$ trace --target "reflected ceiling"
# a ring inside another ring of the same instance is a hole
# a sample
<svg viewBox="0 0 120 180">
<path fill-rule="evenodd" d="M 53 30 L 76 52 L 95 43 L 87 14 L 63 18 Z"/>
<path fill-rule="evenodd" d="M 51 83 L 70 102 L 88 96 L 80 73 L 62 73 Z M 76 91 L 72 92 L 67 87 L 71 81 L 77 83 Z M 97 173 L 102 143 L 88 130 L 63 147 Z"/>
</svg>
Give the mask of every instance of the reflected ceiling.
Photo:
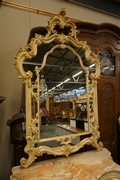
<svg viewBox="0 0 120 180">
<path fill-rule="evenodd" d="M 55 49 L 52 54 L 49 55 L 45 66 L 41 74 L 44 76 L 45 81 L 47 85 L 47 91 L 48 93 L 54 92 L 54 95 L 57 95 L 65 93 L 69 91 L 70 91 L 81 88 L 85 88 L 86 84 L 85 81 L 85 74 L 82 70 L 79 64 L 78 58 L 68 49 Z M 25 71 L 30 70 L 34 73 L 33 74 L 32 82 L 34 82 L 36 78 L 36 75 L 34 70 L 36 66 L 41 66 L 42 62 L 43 62 L 43 58 L 46 52 L 52 50 L 50 49 L 58 43 L 57 40 L 55 43 L 55 41 L 51 43 L 46 45 L 47 44 L 43 44 L 39 46 L 38 47 L 38 52 L 36 56 L 30 60 L 25 59 L 27 60 L 24 63 L 24 67 Z M 91 67 L 90 69 L 92 73 L 94 71 L 94 67 L 89 66 L 92 65 L 86 61 L 83 49 L 76 49 L 74 48 L 79 54 L 83 60 L 83 64 L 87 67 Z M 78 72 L 78 76 L 77 74 Z"/>
</svg>

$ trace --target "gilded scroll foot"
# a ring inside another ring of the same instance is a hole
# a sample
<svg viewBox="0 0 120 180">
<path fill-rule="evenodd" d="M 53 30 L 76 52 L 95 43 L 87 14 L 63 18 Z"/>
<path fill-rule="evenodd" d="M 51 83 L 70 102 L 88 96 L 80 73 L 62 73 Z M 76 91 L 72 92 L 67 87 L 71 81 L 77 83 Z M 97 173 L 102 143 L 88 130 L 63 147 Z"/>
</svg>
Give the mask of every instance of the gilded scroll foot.
<svg viewBox="0 0 120 180">
<path fill-rule="evenodd" d="M 26 154 L 27 152 L 28 156 L 28 159 L 24 158 L 25 157 L 21 158 L 20 163 L 22 167 L 26 168 L 34 162 L 36 158 L 35 154 L 34 145 L 33 141 L 30 136 L 27 138 L 26 137 L 27 141 L 27 145 L 26 145 L 24 150 Z"/>
</svg>

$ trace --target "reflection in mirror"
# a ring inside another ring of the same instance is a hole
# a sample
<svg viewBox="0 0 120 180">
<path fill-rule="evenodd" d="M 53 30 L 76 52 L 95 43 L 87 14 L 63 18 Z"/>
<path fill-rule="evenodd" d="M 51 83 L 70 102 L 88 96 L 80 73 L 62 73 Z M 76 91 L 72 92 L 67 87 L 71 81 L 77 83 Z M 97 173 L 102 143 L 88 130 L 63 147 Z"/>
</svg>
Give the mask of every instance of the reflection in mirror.
<svg viewBox="0 0 120 180">
<path fill-rule="evenodd" d="M 93 53 L 85 41 L 79 41 L 77 38 L 78 31 L 74 23 L 69 20 L 65 15 L 66 14 L 64 9 L 62 9 L 59 14 L 52 18 L 50 20 L 46 28 L 42 28 L 42 34 L 35 34 L 35 37 L 31 39 L 29 44 L 28 44 L 17 53 L 15 65 L 20 78 L 23 78 L 25 84 L 26 102 L 26 138 L 27 144 L 24 151 L 29 155 L 28 159 L 22 158 L 21 163 L 22 167 L 27 167 L 35 160 L 36 156 L 40 156 L 44 153 L 56 155 L 64 155 L 68 157 L 68 155 L 77 151 L 85 145 L 89 144 L 95 147 L 96 149 L 101 150 L 102 146 L 102 142 L 98 142 L 99 136 L 98 112 L 97 111 L 97 80 L 100 75 L 100 63 L 97 55 Z M 83 138 L 84 134 L 87 137 Z"/>
<path fill-rule="evenodd" d="M 80 96 L 86 93 L 86 79 L 84 69 L 83 71 L 79 64 L 79 59 L 68 49 L 63 50 L 58 48 L 54 50 L 54 52 L 48 56 L 45 66 L 41 72 L 40 77 L 40 102 L 41 100 L 40 109 L 41 135 L 41 139 L 46 138 L 53 137 L 61 135 L 69 134 L 73 134 L 75 130 L 71 128 L 71 132 L 69 126 L 75 127 L 75 124 L 73 125 L 71 118 L 77 118 L 80 120 L 86 120 L 87 123 L 84 122 L 86 131 L 88 131 L 87 126 L 88 122 L 87 121 L 87 102 L 85 98 L 81 103 Z M 41 53 L 41 49 L 38 45 L 38 51 L 37 56 L 31 59 L 31 64 L 27 61 L 24 66 L 28 70 L 28 64 L 34 67 L 34 73 L 35 71 L 35 65 L 42 65 L 42 59 L 39 50 Z M 82 58 L 83 64 L 90 69 L 90 73 L 95 71 L 95 66 L 92 70 L 92 68 L 96 64 L 90 64 L 85 58 L 84 51 L 78 48 L 74 48 L 75 51 L 79 53 Z M 43 57 L 46 52 L 46 47 L 42 46 Z M 53 48 L 56 42 L 52 42 L 49 48 Z M 77 114 L 75 116 L 74 108 L 78 109 L 77 110 Z M 73 108 L 73 99 L 76 103 Z M 65 132 L 67 128 L 69 128 L 69 132 Z M 33 105 L 35 111 L 36 104 Z M 76 133 L 79 133 L 79 128 Z M 54 61 L 53 59 L 54 56 Z M 33 82 L 34 83 L 35 79 Z"/>
</svg>

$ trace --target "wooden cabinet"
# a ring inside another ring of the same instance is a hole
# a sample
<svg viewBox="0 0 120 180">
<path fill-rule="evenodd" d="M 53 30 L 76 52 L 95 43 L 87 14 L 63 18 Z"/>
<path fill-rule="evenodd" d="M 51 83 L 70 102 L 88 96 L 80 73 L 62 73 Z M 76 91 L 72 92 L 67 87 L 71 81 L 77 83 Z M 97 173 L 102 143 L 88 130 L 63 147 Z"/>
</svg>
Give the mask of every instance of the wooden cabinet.
<svg viewBox="0 0 120 180">
<path fill-rule="evenodd" d="M 46 108 L 49 114 L 49 121 L 55 121 L 56 120 L 54 112 L 54 96 L 52 95 L 48 95 L 46 99 Z"/>
<path fill-rule="evenodd" d="M 54 103 L 54 107 L 56 107 L 61 111 L 62 110 L 66 111 L 72 109 L 73 107 L 73 103 L 70 101 L 59 101 L 61 102 L 56 102 Z"/>
<path fill-rule="evenodd" d="M 103 143 L 105 148 L 106 148 L 110 151 L 114 161 L 118 163 L 120 163 L 120 158 L 118 158 L 120 150 L 120 142 L 118 136 L 119 136 L 118 129 L 118 118 L 120 114 L 120 61 L 120 28 L 111 24 L 105 23 L 99 25 L 91 23 L 81 22 L 77 24 L 76 24 L 80 32 L 78 36 L 79 40 L 85 40 L 90 45 L 91 49 L 97 53 L 101 60 L 101 56 L 107 51 L 111 52 L 111 56 L 114 60 L 114 62 L 110 63 L 110 61 L 105 58 L 103 59 L 101 63 L 106 69 L 105 71 L 101 73 L 101 77 L 99 81 L 98 82 L 98 113 L 99 117 L 100 135 L 100 139 Z M 112 67 L 111 63 L 113 63 L 114 68 L 114 72 L 112 76 L 109 75 L 110 71 Z"/>
<path fill-rule="evenodd" d="M 84 131 L 84 130 L 77 128 L 67 125 L 62 125 L 58 124 L 57 127 L 57 136 L 69 135 L 70 134 L 83 133 Z M 75 145 L 79 142 L 80 142 L 80 137 L 78 136 L 73 139 L 72 140 L 72 144 L 76 144 Z"/>
<path fill-rule="evenodd" d="M 119 103 L 118 98 L 119 97 L 118 90 L 118 85 L 117 78 L 103 77 L 101 77 L 101 79 L 98 84 L 98 93 L 99 111 L 99 118 L 100 132 L 101 136 L 100 138 L 106 148 L 109 149 L 114 160 L 117 161 L 118 157 L 118 141 L 117 143 L 118 135 L 118 121 L 117 123 L 118 115 L 118 110 L 119 112 L 118 106 L 117 104 Z"/>
<path fill-rule="evenodd" d="M 26 157 L 27 159 L 28 155 L 24 152 L 24 148 L 26 144 L 25 133 L 25 128 L 23 126 L 25 122 L 25 120 L 22 113 L 20 113 L 22 112 L 18 113 L 12 116 L 11 119 L 10 118 L 7 122 L 7 125 L 10 126 L 10 144 L 11 142 L 14 146 L 14 164 L 15 166 L 20 164 L 20 160 L 22 157 Z"/>
<path fill-rule="evenodd" d="M 71 118 L 70 121 L 70 125 L 73 127 L 81 129 L 85 131 L 88 131 L 88 124 L 87 120 L 75 118 Z"/>
</svg>

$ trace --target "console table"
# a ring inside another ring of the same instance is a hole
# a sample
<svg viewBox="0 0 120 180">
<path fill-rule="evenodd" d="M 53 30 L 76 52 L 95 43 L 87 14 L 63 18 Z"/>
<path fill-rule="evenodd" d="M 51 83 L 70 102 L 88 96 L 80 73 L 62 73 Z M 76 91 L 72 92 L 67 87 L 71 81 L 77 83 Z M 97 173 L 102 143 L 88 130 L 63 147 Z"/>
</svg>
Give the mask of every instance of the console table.
<svg viewBox="0 0 120 180">
<path fill-rule="evenodd" d="M 68 158 L 64 157 L 59 157 L 54 159 L 37 162 L 33 163 L 31 166 L 26 169 L 22 168 L 21 166 L 17 166 L 12 168 L 12 175 L 10 176 L 10 180 L 74 180 L 96 180 L 101 177 L 104 173 L 111 171 L 120 171 L 120 166 L 113 161 L 110 152 L 106 149 L 104 148 L 100 151 L 94 150 L 81 153 L 75 154 L 70 155 Z"/>
</svg>

